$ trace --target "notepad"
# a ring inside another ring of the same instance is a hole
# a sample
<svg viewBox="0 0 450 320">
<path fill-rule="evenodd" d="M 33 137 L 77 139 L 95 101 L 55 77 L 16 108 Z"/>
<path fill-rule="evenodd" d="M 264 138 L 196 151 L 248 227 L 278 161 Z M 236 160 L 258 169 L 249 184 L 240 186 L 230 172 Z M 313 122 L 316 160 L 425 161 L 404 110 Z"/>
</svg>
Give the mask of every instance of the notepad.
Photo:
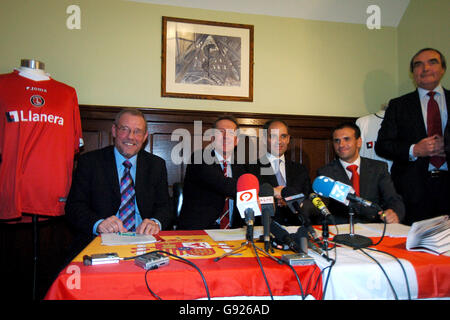
<svg viewBox="0 0 450 320">
<path fill-rule="evenodd" d="M 133 232 L 128 232 L 124 233 L 102 233 L 101 235 L 102 245 L 112 246 L 123 245 L 140 244 L 144 244 L 153 243 L 158 241 L 158 239 L 151 235 L 137 234 Z"/>
</svg>

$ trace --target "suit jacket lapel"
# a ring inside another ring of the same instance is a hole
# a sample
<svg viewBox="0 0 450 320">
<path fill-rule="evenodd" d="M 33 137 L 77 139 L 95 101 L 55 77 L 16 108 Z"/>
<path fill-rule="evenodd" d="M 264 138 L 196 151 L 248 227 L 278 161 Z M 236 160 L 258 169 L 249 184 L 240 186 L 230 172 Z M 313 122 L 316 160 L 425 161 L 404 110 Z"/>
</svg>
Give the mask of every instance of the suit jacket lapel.
<svg viewBox="0 0 450 320">
<path fill-rule="evenodd" d="M 411 106 L 409 111 L 411 112 L 411 117 L 413 118 L 411 122 L 411 125 L 415 126 L 415 128 L 418 132 L 419 137 L 426 137 L 427 133 L 423 116 L 421 104 L 419 94 L 417 88 L 416 90 L 410 97 L 409 95 L 410 101 L 406 104 Z"/>
<path fill-rule="evenodd" d="M 352 186 L 352 184 L 346 172 L 346 170 L 341 164 L 339 160 L 334 160 L 333 171 L 334 169 L 334 174 L 337 178 L 337 180 L 344 182 L 344 183 L 349 185 Z"/>
<path fill-rule="evenodd" d="M 373 168 L 371 168 L 368 164 L 367 160 L 362 157 L 361 156 L 360 171 L 360 196 L 370 194 L 368 189 L 372 186 L 371 185 L 372 181 L 370 181 L 370 177 L 373 177 Z"/>
<path fill-rule="evenodd" d="M 295 174 L 293 171 L 293 164 L 291 161 L 287 160 L 285 160 L 285 168 L 286 178 L 285 176 L 286 185 L 290 185 L 291 183 L 290 179 L 293 178 L 295 179 Z"/>
<path fill-rule="evenodd" d="M 449 110 L 450 112 L 450 91 L 445 89 L 446 88 L 443 88 L 445 96 L 446 103 L 447 109 L 447 115 L 449 115 L 450 114 Z M 448 126 L 448 121 L 447 124 Z"/>
<path fill-rule="evenodd" d="M 136 202 L 138 206 L 140 211 L 142 212 L 140 208 L 143 208 L 139 204 L 143 196 L 142 192 L 146 189 L 148 184 L 151 183 L 148 179 L 152 179 L 151 169 L 148 162 L 144 158 L 142 149 L 137 155 L 136 166 L 135 189 L 136 198 Z"/>
<path fill-rule="evenodd" d="M 270 162 L 266 156 L 265 155 L 260 158 L 259 163 L 260 161 L 260 170 L 263 169 L 265 170 L 261 172 L 260 171 L 260 175 L 264 177 L 267 182 L 273 186 L 278 186 L 278 182 L 272 167 L 271 166 Z"/>
<path fill-rule="evenodd" d="M 113 195 L 114 195 L 114 199 L 118 199 L 119 203 L 120 201 L 120 189 L 119 185 L 120 181 L 118 176 L 115 156 L 114 153 L 114 147 L 112 147 L 105 150 L 104 158 L 105 166 L 104 170 L 105 168 L 107 178 L 112 189 Z"/>
</svg>

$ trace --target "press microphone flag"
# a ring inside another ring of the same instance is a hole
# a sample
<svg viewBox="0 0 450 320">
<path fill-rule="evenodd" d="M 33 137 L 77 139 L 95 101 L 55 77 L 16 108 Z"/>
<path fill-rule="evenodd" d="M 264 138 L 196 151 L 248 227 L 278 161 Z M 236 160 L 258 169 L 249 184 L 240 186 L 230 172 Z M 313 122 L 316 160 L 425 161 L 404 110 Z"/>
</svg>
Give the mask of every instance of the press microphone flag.
<svg viewBox="0 0 450 320">
<path fill-rule="evenodd" d="M 315 193 L 311 193 L 309 197 L 315 207 L 325 216 L 331 215 L 330 211 L 328 209 L 320 197 Z"/>
<path fill-rule="evenodd" d="M 270 229 L 271 217 L 274 216 L 275 211 L 274 204 L 274 191 L 272 186 L 267 183 L 263 183 L 260 188 L 259 197 L 261 205 L 262 216 L 263 230 L 264 247 L 267 252 L 270 248 Z"/>
<path fill-rule="evenodd" d="M 314 180 L 313 185 L 313 190 L 321 196 L 328 197 L 343 203 L 348 206 L 350 201 L 347 198 L 348 194 L 356 192 L 351 186 L 342 183 L 338 183 L 334 179 L 324 176 L 319 176 Z"/>
<path fill-rule="evenodd" d="M 239 177 L 237 184 L 237 188 L 236 205 L 240 214 L 243 219 L 246 219 L 245 211 L 251 209 L 253 212 L 253 216 L 260 216 L 261 212 L 258 195 L 259 191 L 259 182 L 257 178 L 252 174 L 247 173 Z"/>
<path fill-rule="evenodd" d="M 382 210 L 380 206 L 376 204 L 355 195 L 355 190 L 350 186 L 325 176 L 319 176 L 314 180 L 313 185 L 313 190 L 320 195 L 326 197 L 336 200 L 348 206 L 350 201 L 358 203 L 366 207 L 374 208 L 379 211 Z"/>
<path fill-rule="evenodd" d="M 296 214 L 301 214 L 301 208 L 300 204 L 302 203 L 305 198 L 304 194 L 303 193 L 295 194 L 293 190 L 292 190 L 288 187 L 284 187 L 281 191 L 281 195 L 283 199 L 284 200 L 291 211 Z"/>
</svg>

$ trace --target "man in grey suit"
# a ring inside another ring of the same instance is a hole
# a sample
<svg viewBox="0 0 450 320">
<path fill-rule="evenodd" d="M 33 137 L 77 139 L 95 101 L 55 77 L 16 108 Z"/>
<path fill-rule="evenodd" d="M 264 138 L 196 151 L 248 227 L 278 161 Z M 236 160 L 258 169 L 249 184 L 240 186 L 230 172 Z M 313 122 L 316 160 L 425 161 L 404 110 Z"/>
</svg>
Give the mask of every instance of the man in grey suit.
<svg viewBox="0 0 450 320">
<path fill-rule="evenodd" d="M 387 223 L 398 223 L 404 218 L 405 210 L 401 196 L 396 191 L 388 171 L 386 162 L 360 157 L 359 152 L 362 142 L 360 130 L 356 124 L 350 122 L 341 124 L 334 129 L 332 135 L 332 141 L 335 152 L 339 159 L 334 160 L 318 170 L 318 175 L 326 176 L 346 184 L 353 186 L 357 194 L 362 198 L 373 202 L 379 205 L 383 208 L 383 212 L 377 212 L 373 209 L 361 207 L 357 207 L 357 213 L 355 217 L 355 222 L 367 223 L 374 222 L 379 222 L 385 218 Z M 348 223 L 348 212 L 349 208 L 334 200 L 330 200 L 329 208 L 337 223 Z M 352 172 L 351 167 L 357 165 L 353 169 L 357 171 Z"/>
</svg>

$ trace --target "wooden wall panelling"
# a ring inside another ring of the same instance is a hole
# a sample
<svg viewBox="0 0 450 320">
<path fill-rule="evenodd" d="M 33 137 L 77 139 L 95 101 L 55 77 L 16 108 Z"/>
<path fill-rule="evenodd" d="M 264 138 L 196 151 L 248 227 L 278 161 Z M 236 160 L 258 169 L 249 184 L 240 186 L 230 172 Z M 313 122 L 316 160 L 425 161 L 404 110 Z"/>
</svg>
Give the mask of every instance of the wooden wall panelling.
<svg viewBox="0 0 450 320">
<path fill-rule="evenodd" d="M 334 153 L 331 142 L 331 132 L 333 127 L 344 121 L 355 121 L 355 118 L 349 117 L 312 116 L 226 112 L 175 110 L 148 108 L 139 108 L 144 114 L 148 124 L 149 136 L 146 150 L 165 159 L 168 172 L 168 179 L 170 190 L 174 182 L 183 182 L 186 163 L 174 163 L 171 158 L 172 149 L 179 144 L 181 140 L 171 141 L 171 135 L 177 129 L 186 129 L 191 136 L 191 152 L 200 147 L 194 144 L 194 121 L 202 121 L 202 134 L 211 127 L 215 119 L 220 116 L 226 114 L 234 116 L 238 121 L 245 136 L 239 141 L 244 144 L 247 160 L 254 159 L 259 151 L 258 129 L 268 120 L 275 118 L 283 119 L 290 126 L 291 143 L 286 155 L 290 159 L 303 163 L 308 169 L 312 181 L 315 177 L 317 169 L 333 159 Z M 83 129 L 83 136 L 85 143 L 84 152 L 104 147 L 113 143 L 111 135 L 111 126 L 117 113 L 121 110 L 121 107 L 80 105 L 80 111 Z M 205 147 L 209 142 L 202 139 L 201 146 Z"/>
</svg>

